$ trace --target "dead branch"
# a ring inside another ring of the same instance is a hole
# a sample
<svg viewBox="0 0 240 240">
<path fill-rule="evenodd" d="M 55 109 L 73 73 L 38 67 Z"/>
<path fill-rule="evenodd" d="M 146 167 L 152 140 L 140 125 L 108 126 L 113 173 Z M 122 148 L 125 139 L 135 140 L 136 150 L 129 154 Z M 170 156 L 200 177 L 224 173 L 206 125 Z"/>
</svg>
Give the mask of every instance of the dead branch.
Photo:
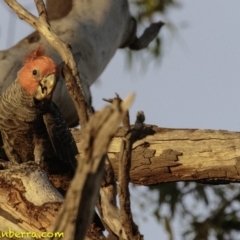
<svg viewBox="0 0 240 240">
<path fill-rule="evenodd" d="M 240 182 L 240 133 L 221 130 L 176 129 L 161 128 L 153 125 L 145 125 L 138 135 L 138 140 L 134 141 L 131 161 L 130 180 L 133 183 L 146 186 L 164 182 L 185 181 L 203 181 L 211 183 L 213 182 L 218 183 Z M 118 177 L 118 163 L 120 155 L 119 151 L 124 134 L 124 130 L 120 128 L 111 143 L 108 151 L 108 155 L 114 170 L 117 179 Z M 74 129 L 73 134 L 78 144 L 80 141 L 80 131 Z"/>
<path fill-rule="evenodd" d="M 147 28 L 145 30 L 141 37 L 137 38 L 139 37 L 136 36 L 132 43 L 129 44 L 129 48 L 132 50 L 140 50 L 146 48 L 147 48 L 150 43 L 158 35 L 159 31 L 164 24 L 164 23 L 160 21 L 161 22 L 153 23 Z"/>
<path fill-rule="evenodd" d="M 138 229 L 138 226 L 134 223 L 132 215 L 131 208 L 129 188 L 129 172 L 131 165 L 132 138 L 132 132 L 130 126 L 130 121 L 129 112 L 127 111 L 123 119 L 123 125 L 124 135 L 122 139 L 120 154 L 119 163 L 118 168 L 119 166 L 119 174 L 118 183 L 119 181 L 118 189 L 118 193 L 120 205 L 120 211 L 121 221 L 124 231 L 119 236 L 121 240 L 134 239 L 138 240 L 143 239 Z M 122 101 L 118 94 L 116 94 L 116 98 L 113 99 L 113 103 L 117 102 L 118 104 Z"/>
<path fill-rule="evenodd" d="M 125 158 L 124 161 L 119 163 L 119 172 L 122 172 L 120 181 L 119 182 L 119 187 L 120 211 L 116 204 L 116 184 L 111 164 L 108 158 L 105 159 L 105 165 L 106 171 L 104 180 L 102 186 L 100 190 L 99 207 L 103 220 L 106 225 L 110 235 L 115 239 L 115 236 L 117 236 L 121 239 L 130 239 L 137 238 L 141 236 L 136 226 L 133 221 L 130 204 L 130 198 L 128 186 L 128 173 L 131 160 L 131 144 L 128 144 L 127 155 L 123 147 L 121 152 Z M 129 111 L 127 111 L 123 119 L 123 123 L 125 127 L 127 133 L 130 129 Z M 112 99 L 106 99 L 104 100 L 113 104 L 120 104 L 122 100 L 120 98 L 118 94 L 116 94 L 116 98 Z M 128 142 L 131 143 L 131 140 Z M 127 164 L 124 162 L 127 161 Z"/>
<path fill-rule="evenodd" d="M 105 162 L 105 173 L 100 190 L 99 196 L 97 204 L 98 209 L 102 218 L 103 223 L 109 234 L 114 239 L 115 239 L 118 233 L 123 231 L 123 228 L 121 224 L 119 212 L 116 201 L 117 193 L 116 181 L 112 166 L 106 153 Z"/>
<path fill-rule="evenodd" d="M 137 23 L 136 19 L 132 17 L 131 19 L 132 25 L 132 34 L 130 34 L 128 38 L 120 47 L 121 48 L 128 47 L 132 50 L 141 50 L 148 47 L 148 46 L 153 39 L 156 38 L 161 28 L 161 27 L 165 24 L 161 21 L 154 23 L 152 23 L 149 27 L 144 30 L 143 34 L 139 37 L 136 36 L 137 24 Z"/>
<path fill-rule="evenodd" d="M 71 183 L 64 203 L 53 229 L 56 232 L 64 232 L 67 239 L 77 239 L 79 240 L 84 239 L 85 234 L 92 218 L 93 213 L 104 172 L 104 157 L 107 152 L 111 139 L 118 127 L 122 119 L 133 99 L 133 94 L 127 100 L 120 105 L 114 105 L 106 107 L 103 111 L 95 114 L 90 120 L 84 132 L 83 141 L 80 148 L 82 149 L 81 158 L 81 162 L 78 166 L 75 176 Z"/>
<path fill-rule="evenodd" d="M 47 16 L 46 11 L 44 4 L 41 0 L 35 0 L 39 14 L 38 18 L 30 13 L 25 9 L 15 0 L 4 0 L 16 13 L 19 17 L 28 23 L 47 39 L 50 45 L 57 50 L 64 62 L 66 66 L 64 69 L 68 69 L 68 71 L 64 70 L 66 73 L 66 85 L 74 103 L 78 113 L 80 121 L 80 125 L 83 127 L 86 126 L 87 120 L 88 120 L 87 107 L 82 86 L 81 80 L 79 76 L 78 70 L 71 51 L 70 46 L 66 44 L 55 34 L 47 20 Z M 69 71 L 71 72 L 71 76 L 69 76 Z"/>
</svg>

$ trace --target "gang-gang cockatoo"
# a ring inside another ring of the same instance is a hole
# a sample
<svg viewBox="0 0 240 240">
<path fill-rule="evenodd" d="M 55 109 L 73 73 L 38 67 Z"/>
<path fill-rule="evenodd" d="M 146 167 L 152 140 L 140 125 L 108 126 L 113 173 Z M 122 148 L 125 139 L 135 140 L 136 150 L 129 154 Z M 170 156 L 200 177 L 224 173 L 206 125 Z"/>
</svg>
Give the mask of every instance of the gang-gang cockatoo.
<svg viewBox="0 0 240 240">
<path fill-rule="evenodd" d="M 67 125 L 61 113 L 52 101 L 52 96 L 58 80 L 58 71 L 56 63 L 50 58 L 45 55 L 42 46 L 28 53 L 25 59 L 25 63 L 19 71 L 17 77 L 7 89 L 3 93 L 0 98 L 0 127 L 3 143 L 3 147 L 9 161 L 13 163 L 20 163 L 28 161 L 35 161 L 50 174 L 55 174 L 68 173 L 72 177 L 76 166 L 76 162 L 75 157 L 78 152 L 75 142 Z"/>
</svg>

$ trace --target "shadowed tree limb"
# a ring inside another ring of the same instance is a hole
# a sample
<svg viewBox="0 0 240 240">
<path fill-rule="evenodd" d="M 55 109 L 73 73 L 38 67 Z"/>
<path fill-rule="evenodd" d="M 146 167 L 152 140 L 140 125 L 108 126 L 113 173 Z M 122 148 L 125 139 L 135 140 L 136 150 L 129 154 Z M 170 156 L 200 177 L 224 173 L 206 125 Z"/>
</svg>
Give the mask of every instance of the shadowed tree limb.
<svg viewBox="0 0 240 240">
<path fill-rule="evenodd" d="M 95 114 L 90 120 L 84 132 L 83 140 L 81 148 L 83 151 L 81 154 L 81 164 L 78 165 L 75 176 L 70 185 L 70 187 L 67 193 L 65 201 L 59 215 L 53 228 L 55 232 L 59 231 L 65 233 L 65 239 L 69 240 L 76 239 L 80 240 L 84 238 L 88 226 L 89 226 L 100 187 L 104 172 L 104 160 L 112 137 L 117 130 L 121 121 L 133 99 L 133 94 L 126 101 L 119 104 L 115 104 L 107 107 L 102 111 Z"/>
<path fill-rule="evenodd" d="M 148 45 L 152 42 L 154 38 L 156 38 L 161 28 L 164 24 L 162 21 L 157 22 L 152 24 L 144 30 L 143 34 L 139 37 L 136 36 L 137 27 L 137 23 L 136 19 L 132 17 L 131 20 L 132 29 L 132 33 L 129 36 L 126 42 L 125 42 L 119 47 L 122 48 L 128 47 L 132 50 L 141 50 L 148 47 Z"/>
<path fill-rule="evenodd" d="M 122 227 L 120 219 L 119 210 L 116 203 L 117 191 L 116 180 L 112 166 L 106 153 L 105 160 L 105 173 L 100 190 L 97 206 L 102 218 L 103 223 L 109 234 L 108 239 L 114 240 L 118 240 L 117 234 L 121 231 L 122 231 Z"/>
<path fill-rule="evenodd" d="M 131 208 L 129 188 L 129 182 L 130 178 L 129 175 L 129 171 L 131 167 L 131 155 L 133 139 L 133 135 L 130 124 L 129 112 L 127 111 L 123 120 L 123 126 L 124 134 L 121 145 L 119 161 L 119 176 L 118 180 L 119 184 L 118 187 L 118 191 L 120 207 L 120 214 L 122 225 L 125 231 L 126 236 L 122 235 L 119 236 L 121 240 L 130 239 L 134 240 L 138 240 L 143 239 L 143 237 L 138 230 L 138 226 L 134 223 L 132 215 Z M 116 98 L 113 99 L 113 104 L 120 103 L 122 101 L 118 94 L 116 94 Z"/>
<path fill-rule="evenodd" d="M 177 129 L 163 128 L 152 125 L 145 124 L 143 128 L 137 134 L 137 140 L 133 143 L 133 147 L 131 160 L 130 181 L 135 184 L 147 186 L 164 182 L 187 181 L 195 181 L 213 184 L 218 184 L 234 182 L 240 182 L 240 132 L 232 132 L 224 130 L 210 130 L 188 129 Z M 111 143 L 108 151 L 108 155 L 115 173 L 116 178 L 118 179 L 118 164 L 120 153 L 121 140 L 124 135 L 124 129 L 120 128 Z M 72 132 L 77 143 L 81 141 L 80 131 L 76 130 Z"/>
<path fill-rule="evenodd" d="M 155 39 L 164 23 L 160 21 L 161 22 L 153 23 L 147 28 L 145 30 L 141 37 L 138 38 L 137 35 L 131 44 L 129 46 L 130 49 L 133 50 L 140 50 L 148 47 L 148 45 L 153 41 L 151 40 Z"/>
</svg>

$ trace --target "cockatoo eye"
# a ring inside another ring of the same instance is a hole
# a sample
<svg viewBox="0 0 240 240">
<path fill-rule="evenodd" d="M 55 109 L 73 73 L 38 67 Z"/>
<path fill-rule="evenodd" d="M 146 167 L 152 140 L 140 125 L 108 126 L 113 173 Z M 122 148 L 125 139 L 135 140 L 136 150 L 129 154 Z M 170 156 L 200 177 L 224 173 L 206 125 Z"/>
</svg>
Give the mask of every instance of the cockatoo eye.
<svg viewBox="0 0 240 240">
<path fill-rule="evenodd" d="M 32 72 L 33 75 L 36 76 L 38 72 L 37 71 L 35 68 Z"/>
</svg>

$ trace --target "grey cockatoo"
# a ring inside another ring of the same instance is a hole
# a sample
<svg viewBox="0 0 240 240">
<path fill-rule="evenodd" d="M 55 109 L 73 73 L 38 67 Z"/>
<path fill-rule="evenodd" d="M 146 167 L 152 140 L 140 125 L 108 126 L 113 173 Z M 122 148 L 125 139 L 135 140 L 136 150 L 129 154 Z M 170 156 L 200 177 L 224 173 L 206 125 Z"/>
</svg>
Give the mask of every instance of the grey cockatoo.
<svg viewBox="0 0 240 240">
<path fill-rule="evenodd" d="M 52 101 L 52 96 L 58 80 L 58 71 L 57 66 L 53 60 L 45 55 L 42 48 L 38 48 L 30 53 L 26 58 L 25 63 L 19 71 L 17 77 L 3 93 L 0 98 L 0 127 L 4 150 L 9 160 L 14 163 L 20 163 L 33 160 L 39 164 L 50 174 L 68 174 L 72 178 L 76 165 L 75 157 L 78 152 L 75 142 L 62 115 L 56 106 Z"/>
<path fill-rule="evenodd" d="M 147 40 L 139 41 L 136 37 L 136 23 L 129 13 L 128 0 L 99 0 L 95 1 L 83 0 L 47 0 L 47 6 L 49 18 L 53 29 L 58 36 L 65 42 L 71 45 L 74 56 L 77 63 L 85 92 L 86 97 L 90 100 L 90 94 L 89 87 L 97 79 L 113 56 L 117 48 L 130 45 L 132 49 L 139 49 L 146 46 L 157 34 L 162 24 L 161 22 L 154 25 L 153 30 Z M 49 45 L 44 37 L 35 32 L 14 46 L 4 51 L 0 51 L 0 92 L 3 92 L 11 83 L 22 65 L 22 60 L 29 51 L 29 49 L 34 49 L 41 44 L 45 48 L 45 53 L 53 59 L 57 64 L 61 64 L 61 58 L 53 48 Z M 78 124 L 78 116 L 73 103 L 66 88 L 64 79 L 61 75 L 59 81 L 56 87 L 57 89 L 53 95 L 53 100 L 61 111 L 69 126 L 74 126 Z"/>
</svg>

